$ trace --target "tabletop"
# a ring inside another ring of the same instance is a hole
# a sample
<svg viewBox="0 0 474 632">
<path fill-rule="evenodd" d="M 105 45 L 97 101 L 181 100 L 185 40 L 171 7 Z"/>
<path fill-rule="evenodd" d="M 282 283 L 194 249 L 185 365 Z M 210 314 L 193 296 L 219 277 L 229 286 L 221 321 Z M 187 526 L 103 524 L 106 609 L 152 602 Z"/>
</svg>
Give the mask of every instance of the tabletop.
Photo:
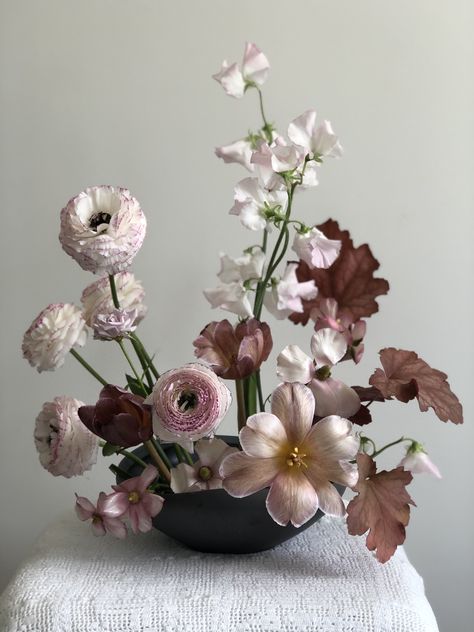
<svg viewBox="0 0 474 632">
<path fill-rule="evenodd" d="M 157 531 L 119 541 L 109 537 L 95 538 L 87 525 L 68 514 L 48 528 L 0 598 L 0 631 L 5 632 L 184 632 L 438 632 L 437 624 L 424 592 L 423 582 L 401 547 L 388 563 L 381 565 L 365 547 L 364 538 L 349 536 L 343 520 L 325 517 L 292 540 L 270 551 L 247 555 L 201 554 L 186 548 Z"/>
</svg>

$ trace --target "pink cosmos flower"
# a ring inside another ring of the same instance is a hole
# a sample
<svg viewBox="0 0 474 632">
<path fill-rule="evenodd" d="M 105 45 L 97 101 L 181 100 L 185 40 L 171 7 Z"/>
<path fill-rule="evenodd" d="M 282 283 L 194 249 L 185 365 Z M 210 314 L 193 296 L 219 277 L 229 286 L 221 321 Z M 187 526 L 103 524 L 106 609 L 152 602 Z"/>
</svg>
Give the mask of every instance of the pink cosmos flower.
<svg viewBox="0 0 474 632">
<path fill-rule="evenodd" d="M 258 179 L 249 177 L 240 181 L 234 188 L 234 205 L 228 213 L 239 216 L 242 225 L 251 230 L 264 230 L 267 226 L 267 214 L 278 208 L 282 209 L 286 207 L 287 199 L 287 193 L 284 191 L 268 191 L 260 186 Z"/>
<path fill-rule="evenodd" d="M 107 507 L 108 496 L 103 492 L 101 492 L 98 499 L 97 506 L 94 506 L 87 498 L 76 495 L 76 501 L 75 510 L 78 517 L 81 521 L 91 520 L 91 525 L 92 531 L 95 536 L 102 536 L 109 533 L 120 539 L 124 539 L 127 534 L 126 526 L 119 516 L 121 514 L 113 507 Z"/>
<path fill-rule="evenodd" d="M 217 438 L 211 439 L 203 439 L 197 442 L 195 447 L 199 460 L 192 466 L 185 463 L 181 463 L 176 467 L 171 469 L 171 488 L 175 493 L 179 493 L 218 489 L 222 487 L 222 479 L 220 475 L 220 466 L 224 458 L 230 454 L 238 452 L 237 448 L 233 448 L 229 446 L 222 440 Z"/>
<path fill-rule="evenodd" d="M 108 276 L 103 276 L 93 283 L 86 287 L 82 293 L 81 300 L 83 307 L 83 316 L 88 326 L 92 327 L 93 319 L 96 314 L 107 314 L 111 312 L 115 309 L 112 298 L 109 280 Z M 145 296 L 144 289 L 140 281 L 136 280 L 133 274 L 126 271 L 115 274 L 115 283 L 119 302 L 121 309 L 128 310 L 136 310 L 137 315 L 134 324 L 137 325 L 146 316 L 147 308 L 143 301 Z"/>
<path fill-rule="evenodd" d="M 318 291 L 313 280 L 300 283 L 297 278 L 296 273 L 297 263 L 289 263 L 283 276 L 279 281 L 272 281 L 272 288 L 266 292 L 264 299 L 265 307 L 279 320 L 286 319 L 292 312 L 303 312 L 302 298 L 306 300 L 316 298 Z"/>
<path fill-rule="evenodd" d="M 73 476 L 81 475 L 96 463 L 98 448 L 98 440 L 83 424 L 79 418 L 78 411 L 79 407 L 83 406 L 83 402 L 70 397 L 63 396 L 55 398 L 53 402 L 46 402 L 36 419 L 34 434 L 35 445 L 38 452 L 41 465 L 53 475 L 69 478 Z"/>
<path fill-rule="evenodd" d="M 193 452 L 193 442 L 201 438 L 212 435 L 226 414 L 231 403 L 231 395 L 229 390 L 221 379 L 210 369 L 202 364 L 194 363 L 189 363 L 180 368 L 171 370 L 161 375 L 154 387 L 152 394 L 144 402 L 152 405 L 153 425 L 155 434 L 164 441 L 177 442 L 189 451 Z"/>
<path fill-rule="evenodd" d="M 431 460 L 428 455 L 424 450 L 422 445 L 417 442 L 413 442 L 407 450 L 406 455 L 398 465 L 401 466 L 406 470 L 416 474 L 423 473 L 428 473 L 439 479 L 443 478 L 438 468 Z"/>
<path fill-rule="evenodd" d="M 61 226 L 59 238 L 64 251 L 75 259 L 83 269 L 98 274 L 114 274 L 128 268 L 143 243 L 146 230 L 146 219 L 138 202 L 127 189 L 110 186 L 95 186 L 88 188 L 70 200 L 61 212 Z"/>
<path fill-rule="evenodd" d="M 107 496 L 104 502 L 105 511 L 123 518 L 128 517 L 132 531 L 136 534 L 140 532 L 144 533 L 152 529 L 152 518 L 159 514 L 163 506 L 164 500 L 163 498 L 149 491 L 148 488 L 155 480 L 158 476 L 158 470 L 152 465 L 148 465 L 144 470 L 140 476 L 129 479 L 120 484 L 112 487 L 116 491 Z"/>
<path fill-rule="evenodd" d="M 72 304 L 67 303 L 49 304 L 39 315 L 38 315 L 24 335 L 22 346 L 23 357 L 28 360 L 31 366 L 36 367 L 38 372 L 54 370 L 62 366 L 69 351 L 75 346 L 84 346 L 87 335 L 85 328 L 85 322 L 79 309 Z"/>
<path fill-rule="evenodd" d="M 296 233 L 292 247 L 300 259 L 306 262 L 310 268 L 320 268 L 327 269 L 332 265 L 339 255 L 341 247 L 341 241 L 328 239 L 321 231 L 314 227 L 308 233 Z"/>
<path fill-rule="evenodd" d="M 242 498 L 270 486 L 266 503 L 269 513 L 278 524 L 284 526 L 290 522 L 298 528 L 309 520 L 319 508 L 327 514 L 341 516 L 345 514 L 345 507 L 339 494 L 332 483 L 351 486 L 357 482 L 357 467 L 349 462 L 356 456 L 359 443 L 352 434 L 352 424 L 347 420 L 337 416 L 329 416 L 313 425 L 315 403 L 313 394 L 308 388 L 300 384 L 282 384 L 272 394 L 272 413 L 259 413 L 250 417 L 239 435 L 243 451 L 226 457 L 221 466 L 224 489 L 233 496 Z"/>
<path fill-rule="evenodd" d="M 316 110 L 308 110 L 290 123 L 288 130 L 288 136 L 292 142 L 299 146 L 304 148 L 306 155 L 309 155 L 311 159 L 327 156 L 334 157 L 340 157 L 343 152 L 337 136 L 333 132 L 330 122 L 325 120 L 321 125 L 316 126 Z"/>
<path fill-rule="evenodd" d="M 94 333 L 94 338 L 99 340 L 108 341 L 120 338 L 136 329 L 135 323 L 137 318 L 137 310 L 132 310 L 114 309 L 105 314 L 98 313 L 94 315 L 92 326 Z"/>
<path fill-rule="evenodd" d="M 247 43 L 245 49 L 242 65 L 241 69 L 237 63 L 229 64 L 225 59 L 219 72 L 213 75 L 214 79 L 219 82 L 227 94 L 236 98 L 242 98 L 245 92 L 245 88 L 249 85 L 254 85 L 261 86 L 266 80 L 270 66 L 266 57 L 256 45 L 251 43 Z"/>
</svg>

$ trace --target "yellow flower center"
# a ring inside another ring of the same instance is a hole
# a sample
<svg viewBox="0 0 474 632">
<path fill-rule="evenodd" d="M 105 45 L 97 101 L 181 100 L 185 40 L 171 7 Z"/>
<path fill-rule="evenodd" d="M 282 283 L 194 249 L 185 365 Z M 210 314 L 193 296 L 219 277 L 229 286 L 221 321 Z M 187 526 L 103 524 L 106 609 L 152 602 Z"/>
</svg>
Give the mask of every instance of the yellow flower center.
<svg viewBox="0 0 474 632">
<path fill-rule="evenodd" d="M 294 447 L 287 457 L 286 463 L 290 468 L 295 466 L 299 468 L 302 466 L 306 468 L 309 466 L 305 463 L 303 459 L 307 456 L 305 453 L 300 453 L 299 449 L 298 447 Z"/>
<path fill-rule="evenodd" d="M 132 504 L 136 504 L 139 502 L 140 498 L 139 492 L 133 491 L 129 493 L 128 498 L 129 502 Z"/>
</svg>

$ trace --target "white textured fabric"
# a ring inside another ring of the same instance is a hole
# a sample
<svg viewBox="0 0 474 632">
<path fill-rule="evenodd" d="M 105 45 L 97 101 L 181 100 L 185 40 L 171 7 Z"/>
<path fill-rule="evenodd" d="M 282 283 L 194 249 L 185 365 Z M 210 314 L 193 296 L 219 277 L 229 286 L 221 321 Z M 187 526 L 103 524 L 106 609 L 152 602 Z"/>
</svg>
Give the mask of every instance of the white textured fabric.
<svg viewBox="0 0 474 632">
<path fill-rule="evenodd" d="M 438 632 L 436 621 L 424 594 L 423 581 L 411 565 L 402 549 L 385 565 L 379 564 L 365 548 L 364 539 L 349 536 L 342 520 L 325 518 L 286 544 L 264 553 L 240 556 L 200 554 L 185 548 L 156 531 L 143 536 L 131 537 L 126 541 L 93 537 L 86 525 L 69 516 L 48 529 L 40 539 L 33 555 L 17 573 L 0 599 L 0 631 L 5 632 L 359 632 Z"/>
</svg>

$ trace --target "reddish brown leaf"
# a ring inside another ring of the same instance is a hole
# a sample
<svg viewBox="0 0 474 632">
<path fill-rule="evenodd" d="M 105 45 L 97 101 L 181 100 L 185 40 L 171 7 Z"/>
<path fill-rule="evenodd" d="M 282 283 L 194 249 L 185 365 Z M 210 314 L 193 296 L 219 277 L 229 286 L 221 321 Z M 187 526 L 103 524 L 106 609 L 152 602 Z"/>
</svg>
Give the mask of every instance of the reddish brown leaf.
<svg viewBox="0 0 474 632">
<path fill-rule="evenodd" d="M 421 411 L 426 412 L 430 406 L 441 421 L 451 421 L 456 424 L 463 423 L 463 413 L 462 406 L 456 396 L 451 390 L 445 373 L 432 368 L 414 352 L 392 348 L 387 348 L 380 351 L 381 362 L 384 369 L 377 368 L 368 382 L 380 390 L 385 397 L 394 396 L 400 401 L 405 402 L 416 397 Z"/>
<path fill-rule="evenodd" d="M 372 401 L 380 402 L 384 402 L 386 398 L 383 395 L 378 389 L 374 387 L 370 387 L 352 386 L 351 388 L 356 391 L 358 395 L 361 402 Z"/>
<path fill-rule="evenodd" d="M 300 323 L 304 325 L 308 322 L 312 309 L 318 307 L 323 298 L 333 298 L 338 302 L 339 314 L 349 316 L 353 322 L 364 317 L 368 317 L 377 312 L 379 308 L 375 297 L 388 293 L 389 283 L 382 278 L 374 278 L 374 273 L 379 267 L 379 263 L 373 256 L 369 246 L 365 244 L 355 248 L 348 231 L 342 231 L 336 221 L 330 219 L 323 224 L 317 226 L 328 238 L 342 240 L 342 246 L 340 255 L 329 269 L 312 269 L 304 262 L 300 261 L 296 272 L 299 282 L 314 280 L 319 290 L 318 295 L 315 299 L 303 301 L 304 313 L 293 313 L 289 318 L 296 324 Z"/>
<path fill-rule="evenodd" d="M 388 471 L 376 472 L 376 465 L 370 456 L 360 453 L 357 457 L 357 463 L 359 470 L 359 480 L 354 489 L 359 494 L 351 500 L 347 508 L 348 515 L 347 524 L 350 535 L 362 535 L 369 530 L 366 540 L 367 548 L 372 551 L 376 550 L 376 556 L 379 561 L 384 563 L 390 559 L 395 552 L 398 545 L 404 542 L 406 535 L 405 528 L 409 522 L 410 512 L 410 504 L 415 505 L 405 488 L 412 480 L 412 475 L 401 467 Z"/>
<path fill-rule="evenodd" d="M 364 405 L 361 405 L 358 411 L 353 415 L 349 419 L 351 422 L 360 426 L 367 425 L 372 422 L 372 418 L 371 413 L 368 407 Z"/>
</svg>

